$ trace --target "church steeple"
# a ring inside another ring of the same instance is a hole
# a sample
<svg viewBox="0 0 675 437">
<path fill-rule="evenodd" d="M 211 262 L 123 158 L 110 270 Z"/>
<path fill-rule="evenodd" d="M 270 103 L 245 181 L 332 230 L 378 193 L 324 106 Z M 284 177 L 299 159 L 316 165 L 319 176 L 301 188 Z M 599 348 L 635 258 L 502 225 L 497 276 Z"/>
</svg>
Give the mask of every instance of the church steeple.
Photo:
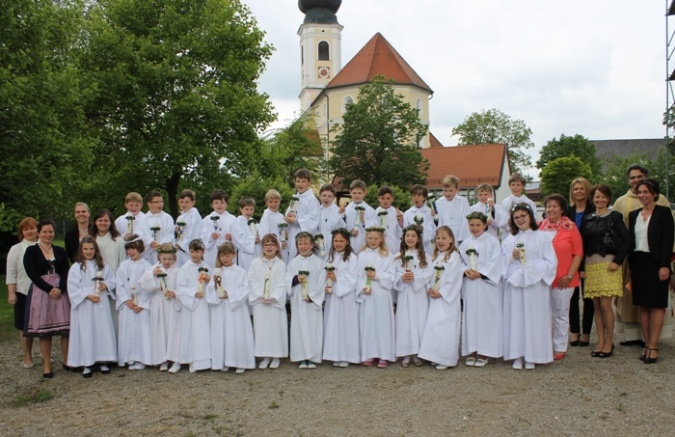
<svg viewBox="0 0 675 437">
<path fill-rule="evenodd" d="M 305 19 L 298 32 L 300 37 L 301 55 L 301 84 L 302 90 L 300 94 L 301 108 L 305 112 L 314 100 L 341 68 L 341 32 L 343 28 L 338 22 L 336 14 L 341 4 L 341 0 L 298 0 L 298 7 L 305 15 Z"/>
</svg>

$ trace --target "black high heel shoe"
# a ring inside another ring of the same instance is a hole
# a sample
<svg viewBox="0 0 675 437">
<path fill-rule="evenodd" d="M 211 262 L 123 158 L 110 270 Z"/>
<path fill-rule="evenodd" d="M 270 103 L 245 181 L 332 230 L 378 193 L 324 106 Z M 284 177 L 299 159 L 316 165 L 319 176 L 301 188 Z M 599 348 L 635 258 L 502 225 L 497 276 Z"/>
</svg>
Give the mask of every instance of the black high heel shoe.
<svg viewBox="0 0 675 437">
<path fill-rule="evenodd" d="M 53 376 L 53 372 L 49 372 L 47 373 L 43 373 L 43 378 L 46 379 L 52 379 L 54 375 Z"/>
<path fill-rule="evenodd" d="M 649 352 L 649 348 L 645 347 L 644 351 L 639 357 L 640 360 L 644 362 Z"/>
<path fill-rule="evenodd" d="M 579 346 L 580 342 L 580 337 L 576 337 L 578 338 L 575 340 L 570 340 L 570 343 L 569 343 L 571 347 L 575 347 Z"/>
<path fill-rule="evenodd" d="M 658 359 L 658 357 L 652 358 L 651 356 L 651 352 L 656 350 L 657 354 L 659 350 L 656 348 L 646 348 L 648 349 L 648 353 L 644 361 L 645 364 L 649 364 L 656 363 Z"/>
<path fill-rule="evenodd" d="M 69 372 L 73 370 L 73 369 L 65 364 L 62 365 L 63 370 L 66 370 L 64 371 Z"/>
<path fill-rule="evenodd" d="M 610 351 L 608 352 L 599 352 L 598 355 L 599 358 L 608 358 L 612 356 L 613 355 L 614 347 L 615 347 L 613 343 Z"/>
</svg>

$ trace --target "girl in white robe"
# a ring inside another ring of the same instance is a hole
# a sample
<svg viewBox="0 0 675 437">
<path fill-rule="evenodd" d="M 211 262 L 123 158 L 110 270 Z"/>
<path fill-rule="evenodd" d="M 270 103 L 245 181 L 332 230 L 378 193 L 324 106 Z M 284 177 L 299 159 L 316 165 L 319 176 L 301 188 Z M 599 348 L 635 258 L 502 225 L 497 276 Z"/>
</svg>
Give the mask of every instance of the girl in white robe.
<svg viewBox="0 0 675 437">
<path fill-rule="evenodd" d="M 550 236 L 538 230 L 533 211 L 528 204 L 520 203 L 513 207 L 510 214 L 512 232 L 502 243 L 502 254 L 504 266 L 504 360 L 514 360 L 513 368 L 517 370 L 524 368 L 528 370 L 534 369 L 536 364 L 544 364 L 553 361 L 552 316 L 550 297 L 550 287 L 555 277 L 557 260 Z"/>
<path fill-rule="evenodd" d="M 380 368 L 386 368 L 389 361 L 395 362 L 395 332 L 393 306 L 391 291 L 393 287 L 395 272 L 394 257 L 389 252 L 386 247 L 382 228 L 366 228 L 366 246 L 358 256 L 358 276 L 356 289 L 357 295 L 356 300 L 360 303 L 359 316 L 359 322 L 361 350 L 361 361 L 364 366 L 371 366 L 375 364 Z"/>
<path fill-rule="evenodd" d="M 404 230 L 399 252 L 395 260 L 396 270 L 394 288 L 397 292 L 397 305 L 395 317 L 396 335 L 396 357 L 403 357 L 402 366 L 407 368 L 412 360 L 416 367 L 422 365 L 422 361 L 417 357 L 427 316 L 429 304 L 429 298 L 427 292 L 428 283 L 433 273 L 430 257 L 424 251 L 422 240 L 422 228 L 417 225 L 411 225 Z"/>
<path fill-rule="evenodd" d="M 323 359 L 333 361 L 334 366 L 343 368 L 348 367 L 349 363 L 360 363 L 358 304 L 356 300 L 356 282 L 358 275 L 358 260 L 350 245 L 350 233 L 344 227 L 333 231 L 329 254 L 325 263 L 326 291 L 326 300 L 324 314 L 324 346 Z"/>
<path fill-rule="evenodd" d="M 322 307 L 325 295 L 325 274 L 323 261 L 314 254 L 314 240 L 312 234 L 305 232 L 299 232 L 295 238 L 298 255 L 290 261 L 287 268 L 286 285 L 290 296 L 291 312 L 290 351 L 290 359 L 294 362 L 300 362 L 299 369 L 313 369 L 322 361 L 323 339 L 323 316 Z"/>
<path fill-rule="evenodd" d="M 216 266 L 213 272 L 213 280 L 207 289 L 206 299 L 211 307 L 211 340 L 212 370 L 228 371 L 230 367 L 236 368 L 236 374 L 244 373 L 246 369 L 254 369 L 255 365 L 253 329 L 248 308 L 248 291 L 249 287 L 247 273 L 242 267 L 234 264 L 236 249 L 232 243 L 228 242 L 223 244 L 218 248 Z"/>
<path fill-rule="evenodd" d="M 460 298 L 463 272 L 461 258 L 455 246 L 455 239 L 451 229 L 445 225 L 437 228 L 435 240 L 436 245 L 432 261 L 434 272 L 428 291 L 431 300 L 418 357 L 429 361 L 439 370 L 455 367 L 459 359 L 459 350 L 461 309 Z"/>
<path fill-rule="evenodd" d="M 117 297 L 117 308 L 119 316 L 118 355 L 118 363 L 121 368 L 129 364 L 129 370 L 141 370 L 152 363 L 150 324 L 150 315 L 149 311 L 151 297 L 149 293 L 143 292 L 138 283 L 142 276 L 151 266 L 141 255 L 145 248 L 143 241 L 134 237 L 124 245 L 128 257 L 119 267 L 117 271 L 116 287 Z"/>
<path fill-rule="evenodd" d="M 68 278 L 68 297 L 71 303 L 70 336 L 68 359 L 67 365 L 71 367 L 84 367 L 83 375 L 86 379 L 92 376 L 91 368 L 96 362 L 100 363 L 101 374 L 109 374 L 110 370 L 106 363 L 117 361 L 117 353 L 116 338 L 109 299 L 115 299 L 113 292 L 115 288 L 115 276 L 111 269 L 103 262 L 94 237 L 85 237 L 80 243 L 78 261 L 70 267 Z"/>
<path fill-rule="evenodd" d="M 460 252 L 463 262 L 464 275 L 462 293 L 464 307 L 462 329 L 462 356 L 472 355 L 465 360 L 466 366 L 483 367 L 488 363 L 488 357 L 498 358 L 503 356 L 503 319 L 502 315 L 503 305 L 501 284 L 502 268 L 501 250 L 499 241 L 488 232 L 488 218 L 483 212 L 474 212 L 468 215 L 470 237 L 463 241 L 460 247 Z"/>
<path fill-rule="evenodd" d="M 259 365 L 260 370 L 268 368 L 275 369 L 279 367 L 281 358 L 288 357 L 289 350 L 288 337 L 288 319 L 285 306 L 286 300 L 286 266 L 281 257 L 281 248 L 276 233 L 267 233 L 262 239 L 263 255 L 253 260 L 248 273 L 249 287 L 249 302 L 253 309 L 254 334 L 255 342 L 255 356 L 263 358 Z"/>
<path fill-rule="evenodd" d="M 151 351 L 152 365 L 159 365 L 159 371 L 168 371 L 168 361 L 175 361 L 177 354 L 180 337 L 180 330 L 179 321 L 181 307 L 180 303 L 176 298 L 176 290 L 178 270 L 176 250 L 173 245 L 166 243 L 158 246 L 158 261 L 145 272 L 139 281 L 140 286 L 145 292 L 150 294 L 150 327 L 152 347 Z M 169 348 L 172 352 L 173 358 L 169 358 Z"/>
<path fill-rule="evenodd" d="M 210 313 L 209 306 L 205 298 L 206 290 L 211 278 L 211 270 L 204 260 L 205 245 L 199 238 L 190 242 L 189 246 L 190 260 L 179 269 L 177 281 L 177 296 L 182 305 L 180 327 L 181 325 L 180 352 L 178 359 L 169 370 L 170 373 L 179 373 L 182 364 L 189 364 L 190 373 L 211 368 L 211 354 Z"/>
</svg>

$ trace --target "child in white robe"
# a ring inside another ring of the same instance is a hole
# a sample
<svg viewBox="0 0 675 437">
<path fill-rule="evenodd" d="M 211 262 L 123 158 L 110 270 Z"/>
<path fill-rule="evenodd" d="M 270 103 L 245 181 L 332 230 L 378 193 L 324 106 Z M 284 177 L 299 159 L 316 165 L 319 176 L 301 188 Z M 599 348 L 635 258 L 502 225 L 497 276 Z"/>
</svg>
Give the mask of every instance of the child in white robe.
<svg viewBox="0 0 675 437">
<path fill-rule="evenodd" d="M 423 228 L 422 239 L 425 253 L 432 253 L 432 242 L 434 238 L 436 227 L 434 220 L 432 209 L 427 205 L 428 189 L 424 186 L 419 184 L 412 186 L 411 193 L 413 204 L 409 209 L 405 211 L 403 219 L 403 226 L 406 227 L 416 224 Z"/>
<path fill-rule="evenodd" d="M 394 287 L 397 291 L 398 299 L 395 317 L 396 335 L 396 357 L 403 357 L 402 366 L 407 368 L 412 360 L 416 367 L 422 365 L 422 361 L 417 357 L 427 316 L 429 305 L 429 298 L 427 294 L 428 283 L 433 273 L 430 256 L 424 253 L 422 241 L 422 228 L 417 225 L 411 225 L 404 229 L 399 252 L 395 260 L 396 270 Z"/>
<path fill-rule="evenodd" d="M 288 223 L 286 223 L 284 215 L 279 210 L 281 199 L 281 195 L 276 189 L 269 189 L 265 196 L 265 203 L 267 207 L 264 211 L 259 223 L 258 228 L 259 235 L 264 236 L 268 234 L 275 234 L 280 244 L 280 252 L 284 263 L 288 263 L 287 236 L 287 231 Z"/>
<path fill-rule="evenodd" d="M 373 208 L 364 200 L 367 190 L 366 184 L 360 180 L 353 180 L 350 185 L 350 193 L 352 200 L 345 208 L 345 220 L 347 227 L 351 235 L 351 246 L 357 255 L 366 245 L 366 229 L 370 227 L 378 226 L 378 221 Z"/>
<path fill-rule="evenodd" d="M 508 220 L 508 212 L 499 204 L 495 203 L 492 186 L 488 184 L 481 184 L 476 187 L 476 195 L 478 202 L 469 207 L 468 213 L 477 212 L 481 212 L 487 216 L 487 232 L 495 238 L 499 238 L 499 230 L 507 224 Z"/>
<path fill-rule="evenodd" d="M 229 199 L 229 195 L 223 189 L 214 189 L 211 194 L 211 203 L 213 208 L 212 212 L 203 218 L 201 226 L 201 238 L 205 249 L 204 258 L 208 268 L 212 270 L 215 266 L 217 249 L 221 244 L 227 241 L 233 242 L 237 250 L 241 250 L 246 247 L 249 242 L 247 233 L 242 231 L 237 222 L 236 218 L 226 210 Z"/>
<path fill-rule="evenodd" d="M 119 317 L 118 352 L 118 364 L 121 368 L 128 364 L 130 370 L 141 370 L 152 363 L 150 316 L 149 312 L 151 295 L 142 291 L 138 283 L 142 276 L 151 266 L 141 255 L 145 249 L 143 241 L 135 235 L 124 244 L 128 258 L 118 267 L 116 283 L 117 305 Z"/>
<path fill-rule="evenodd" d="M 206 289 L 211 278 L 211 270 L 204 260 L 204 243 L 199 239 L 191 241 L 189 245 L 190 260 L 179 269 L 177 281 L 177 296 L 182 305 L 180 327 L 181 325 L 180 354 L 179 358 L 168 371 L 172 373 L 179 373 L 182 364 L 189 364 L 190 373 L 211 368 L 211 354 L 210 315 L 209 306 L 205 299 Z"/>
<path fill-rule="evenodd" d="M 176 298 L 176 288 L 178 271 L 176 249 L 173 245 L 166 243 L 158 246 L 158 262 L 149 268 L 139 280 L 139 284 L 144 291 L 150 294 L 150 327 L 152 347 L 152 365 L 159 365 L 159 371 L 168 371 L 168 361 L 176 361 L 177 354 L 180 337 L 180 313 L 181 307 L 180 303 Z M 171 348 L 173 358 L 169 358 Z"/>
<path fill-rule="evenodd" d="M 287 223 L 288 247 L 288 260 L 294 259 L 297 254 L 296 237 L 300 232 L 306 232 L 313 236 L 318 232 L 319 226 L 319 202 L 310 187 L 311 183 L 311 172 L 306 169 L 300 169 L 295 172 L 294 179 L 294 183 L 297 193 L 293 197 L 286 212 L 285 219 Z"/>
<path fill-rule="evenodd" d="M 232 367 L 236 368 L 236 374 L 244 373 L 246 369 L 255 369 L 254 342 L 254 336 L 248 306 L 248 295 L 249 287 L 247 273 L 242 267 L 234 264 L 236 253 L 233 243 L 223 243 L 218 249 L 216 267 L 213 272 L 213 280 L 207 289 L 206 299 L 211 307 L 211 340 L 212 370 L 220 370 L 226 372 Z"/>
<path fill-rule="evenodd" d="M 71 303 L 70 336 L 67 365 L 71 367 L 83 367 L 83 377 L 88 378 L 92 376 L 92 366 L 98 362 L 102 374 L 111 373 L 107 363 L 117 361 L 117 351 L 115 330 L 111 313 L 110 299 L 115 299 L 113 292 L 115 288 L 115 277 L 110 267 L 103 262 L 95 238 L 88 236 L 81 240 L 77 262 L 70 267 L 68 278 L 68 297 Z"/>
<path fill-rule="evenodd" d="M 460 252 L 463 262 L 464 275 L 462 291 L 463 302 L 462 345 L 462 356 L 470 355 L 464 363 L 469 367 L 484 367 L 488 362 L 489 357 L 498 358 L 503 356 L 503 324 L 502 320 L 503 304 L 501 283 L 502 269 L 501 248 L 498 240 L 487 231 L 488 225 L 488 216 L 482 212 L 473 212 L 467 216 L 471 236 L 460 245 Z"/>
<path fill-rule="evenodd" d="M 345 368 L 351 363 L 357 363 L 361 362 L 359 343 L 359 306 L 356 300 L 356 282 L 358 275 L 358 260 L 350 245 L 350 235 L 346 228 L 339 228 L 332 232 L 331 248 L 325 263 L 326 277 L 326 285 L 325 289 L 326 299 L 324 314 L 324 346 L 323 359 L 333 361 L 333 366 Z"/>
<path fill-rule="evenodd" d="M 359 320 L 361 355 L 362 364 L 369 367 L 375 364 L 380 368 L 386 368 L 389 361 L 395 362 L 395 332 L 393 306 L 391 290 L 394 284 L 395 268 L 393 255 L 387 250 L 384 240 L 383 228 L 366 228 L 366 247 L 358 256 L 358 276 L 356 288 L 357 300 L 360 304 L 359 313 Z"/>
<path fill-rule="evenodd" d="M 469 237 L 469 232 L 465 218 L 469 211 L 469 204 L 466 198 L 459 194 L 460 184 L 460 180 L 457 176 L 451 175 L 447 175 L 441 180 L 443 196 L 435 201 L 434 206 L 437 212 L 438 226 L 448 226 L 453 232 L 457 240 L 456 246 L 460 245 L 462 241 Z"/>
<path fill-rule="evenodd" d="M 314 254 L 314 240 L 312 234 L 305 232 L 300 232 L 296 237 L 296 244 L 298 255 L 288 264 L 286 282 L 288 292 L 290 296 L 291 312 L 290 347 L 290 359 L 294 362 L 300 362 L 299 369 L 313 369 L 322 361 L 323 339 L 323 316 L 322 307 L 325 295 L 325 274 L 323 261 Z"/>
<path fill-rule="evenodd" d="M 403 234 L 402 228 L 403 218 L 403 213 L 397 208 L 391 205 L 395 199 L 393 190 L 388 186 L 382 186 L 378 191 L 378 198 L 379 206 L 374 210 L 377 218 L 378 226 L 385 229 L 385 242 L 388 250 L 392 252 L 396 251 L 399 247 Z M 394 302 L 396 300 L 394 295 Z"/>
<path fill-rule="evenodd" d="M 532 200 L 528 198 L 525 191 L 526 185 L 526 179 L 521 175 L 517 173 L 513 173 L 508 180 L 509 188 L 512 194 L 510 195 L 501 202 L 501 207 L 506 214 L 510 216 L 512 207 L 519 203 L 524 203 L 528 204 L 534 213 L 535 221 L 537 217 L 536 212 L 536 206 Z M 504 233 L 502 241 L 509 235 L 511 230 L 508 220 L 503 225 L 502 229 Z"/>
<path fill-rule="evenodd" d="M 185 188 L 179 195 L 178 201 L 181 212 L 176 221 L 175 231 L 176 237 L 175 245 L 178 252 L 178 261 L 175 267 L 179 268 L 189 260 L 189 252 L 188 243 L 194 239 L 200 238 L 202 230 L 201 225 L 202 219 L 197 208 L 194 207 L 196 199 L 195 193 L 191 190 Z"/>
<path fill-rule="evenodd" d="M 337 192 L 332 184 L 325 184 L 320 188 L 319 197 L 321 204 L 320 209 L 319 232 L 315 238 L 317 254 L 320 258 L 325 260 L 331 249 L 332 245 L 332 232 L 340 228 L 345 228 L 346 224 L 343 219 L 335 202 Z"/>
<path fill-rule="evenodd" d="M 263 255 L 253 260 L 248 273 L 249 285 L 249 301 L 253 308 L 253 314 L 255 346 L 255 356 L 263 358 L 259 365 L 260 370 L 268 368 L 275 369 L 279 367 L 281 358 L 288 357 L 289 350 L 288 337 L 288 319 L 285 306 L 286 300 L 286 266 L 281 258 L 279 241 L 275 233 L 268 233 L 262 237 Z"/>
<path fill-rule="evenodd" d="M 432 259 L 434 274 L 431 280 L 428 292 L 431 299 L 418 357 L 429 361 L 439 370 L 455 367 L 459 359 L 459 350 L 461 311 L 460 298 L 463 272 L 461 258 L 455 246 L 455 239 L 451 229 L 445 225 L 437 228 L 435 240 L 436 245 Z"/>
<path fill-rule="evenodd" d="M 163 211 L 164 202 L 161 193 L 154 191 L 149 191 L 145 197 L 148 208 L 142 227 L 139 227 L 146 249 L 142 256 L 150 263 L 154 263 L 157 256 L 157 249 L 160 244 L 168 243 L 175 244 L 175 224 L 171 215 Z"/>
<path fill-rule="evenodd" d="M 237 265 L 248 271 L 250 265 L 253 259 L 260 255 L 260 240 L 258 234 L 258 227 L 253 215 L 255 208 L 255 203 L 254 199 L 248 196 L 244 196 L 238 202 L 240 214 L 237 218 L 238 233 L 243 237 L 243 244 L 238 250 L 235 260 Z"/>
</svg>

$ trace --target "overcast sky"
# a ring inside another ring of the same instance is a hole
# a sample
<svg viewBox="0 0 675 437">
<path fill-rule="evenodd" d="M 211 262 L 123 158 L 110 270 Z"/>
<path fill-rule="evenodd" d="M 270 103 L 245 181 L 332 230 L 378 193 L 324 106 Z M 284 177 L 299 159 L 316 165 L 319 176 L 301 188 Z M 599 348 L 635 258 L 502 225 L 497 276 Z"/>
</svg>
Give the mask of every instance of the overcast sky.
<svg viewBox="0 0 675 437">
<path fill-rule="evenodd" d="M 342 26 L 342 62 L 343 66 L 379 31 L 397 50 L 435 92 L 430 103 L 431 130 L 445 146 L 457 145 L 450 132 L 470 114 L 484 109 L 497 108 L 512 118 L 523 120 L 533 131 L 532 139 L 538 149 L 555 136 L 580 134 L 592 139 L 660 138 L 666 134 L 661 122 L 666 103 L 665 0 L 569 0 L 563 1 L 529 0 L 490 1 L 484 0 L 344 0 L 337 16 Z M 279 116 L 276 126 L 286 125 L 299 113 L 300 61 L 298 29 L 304 18 L 295 0 L 242 0 L 248 5 L 275 51 L 260 82 L 260 91 L 268 93 Z"/>
</svg>

